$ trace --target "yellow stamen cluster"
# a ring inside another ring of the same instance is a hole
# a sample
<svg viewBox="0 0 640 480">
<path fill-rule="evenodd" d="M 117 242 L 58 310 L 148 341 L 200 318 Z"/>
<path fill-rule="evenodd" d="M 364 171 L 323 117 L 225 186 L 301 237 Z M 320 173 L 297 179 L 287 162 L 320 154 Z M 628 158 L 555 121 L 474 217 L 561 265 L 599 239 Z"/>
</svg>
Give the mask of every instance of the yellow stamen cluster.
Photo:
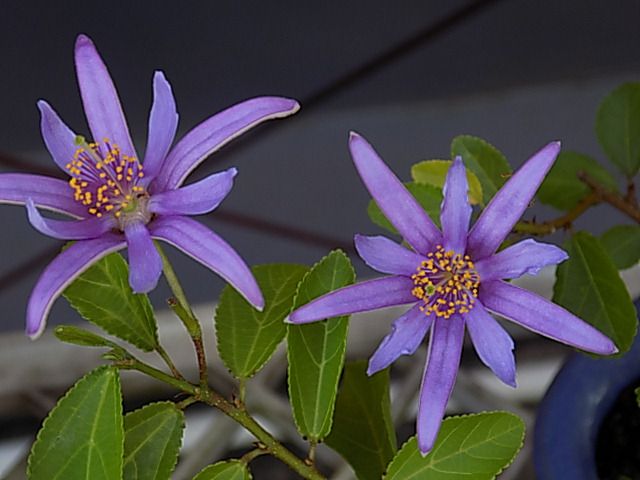
<svg viewBox="0 0 640 480">
<path fill-rule="evenodd" d="M 411 276 L 414 282 L 413 295 L 425 303 L 419 308 L 427 315 L 434 314 L 438 317 L 449 318 L 453 315 L 468 313 L 473 307 L 478 294 L 478 290 L 480 283 L 480 278 L 471 259 L 467 254 L 463 256 L 452 251 L 445 251 L 443 246 L 437 245 L 436 250 L 427 254 L 427 259 L 418 266 L 417 272 Z"/>
<path fill-rule="evenodd" d="M 137 184 L 138 180 L 144 177 L 143 168 L 136 158 L 122 153 L 117 145 L 111 143 L 105 138 L 102 144 L 96 143 L 86 143 L 81 136 L 77 142 L 79 146 L 72 159 L 66 166 L 71 176 L 69 183 L 74 192 L 74 199 L 87 207 L 90 214 L 100 218 L 106 213 L 111 213 L 117 218 L 122 214 L 121 210 L 125 210 L 134 205 L 137 197 L 144 194 L 145 189 Z"/>
</svg>

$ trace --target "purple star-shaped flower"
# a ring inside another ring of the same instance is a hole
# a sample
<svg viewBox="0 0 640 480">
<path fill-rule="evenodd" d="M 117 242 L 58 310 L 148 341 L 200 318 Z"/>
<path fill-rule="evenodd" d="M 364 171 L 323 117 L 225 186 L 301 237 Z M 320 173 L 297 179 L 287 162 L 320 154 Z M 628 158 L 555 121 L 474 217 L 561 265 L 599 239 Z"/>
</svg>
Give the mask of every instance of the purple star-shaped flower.
<svg viewBox="0 0 640 480">
<path fill-rule="evenodd" d="M 109 253 L 128 247 L 130 268 L 129 282 L 135 292 L 148 292 L 154 288 L 161 274 L 162 261 L 151 239 L 155 238 L 173 245 L 218 274 L 233 286 L 255 307 L 261 309 L 265 301 L 250 270 L 235 250 L 216 234 L 185 216 L 208 213 L 217 207 L 230 191 L 237 171 L 232 168 L 183 187 L 186 178 L 205 158 L 242 133 L 265 120 L 289 116 L 300 108 L 295 100 L 276 97 L 259 97 L 242 102 L 211 117 L 190 131 L 171 149 L 179 120 L 171 88 L 162 72 L 156 71 L 153 81 L 153 104 L 150 112 L 147 145 L 143 162 L 139 158 L 133 145 L 116 90 L 105 65 L 91 40 L 80 34 L 75 44 L 75 61 L 79 86 L 86 116 L 94 141 L 89 143 L 74 133 L 45 101 L 38 101 L 43 139 L 56 164 L 72 178 L 68 182 L 44 176 L 25 174 L 0 174 L 0 203 L 26 204 L 30 221 L 37 230 L 51 237 L 77 241 L 56 257 L 43 272 L 32 292 L 27 309 L 27 334 L 33 338 L 42 334 L 48 313 L 54 301 L 64 288 L 92 264 Z M 73 221 L 43 219 L 36 206 L 73 217 Z"/>
<path fill-rule="evenodd" d="M 503 281 L 538 272 L 542 267 L 563 262 L 568 255 L 558 247 L 527 239 L 496 253 L 498 248 L 525 210 L 560 150 L 559 142 L 550 143 L 524 164 L 496 194 L 469 231 L 471 212 L 465 168 L 460 157 L 455 159 L 447 175 L 441 212 L 441 232 L 425 212 L 369 144 L 359 135 L 351 133 L 350 149 L 356 167 L 368 190 L 382 211 L 413 250 L 408 249 L 382 236 L 355 236 L 355 245 L 360 256 L 371 268 L 391 276 L 363 282 L 331 292 L 301 307 L 290 314 L 288 322 L 298 324 L 385 307 L 411 303 L 416 304 L 393 323 L 391 333 L 386 336 L 370 359 L 368 370 L 369 376 L 387 367 L 401 355 L 413 354 L 431 328 L 427 360 L 421 388 L 417 425 L 418 445 L 424 455 L 432 449 L 457 375 L 466 326 L 479 357 L 504 383 L 515 387 L 515 365 L 512 338 L 488 312 L 497 314 L 533 331 L 580 349 L 600 354 L 611 354 L 618 351 L 612 341 L 597 330 L 559 306 L 537 295 Z"/>
</svg>

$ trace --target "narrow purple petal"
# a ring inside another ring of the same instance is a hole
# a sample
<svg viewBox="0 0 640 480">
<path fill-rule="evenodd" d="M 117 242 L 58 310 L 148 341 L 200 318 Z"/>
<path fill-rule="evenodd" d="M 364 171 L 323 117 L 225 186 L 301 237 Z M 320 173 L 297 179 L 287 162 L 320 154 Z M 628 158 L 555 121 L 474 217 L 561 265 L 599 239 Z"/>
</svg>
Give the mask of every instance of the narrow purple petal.
<svg viewBox="0 0 640 480">
<path fill-rule="evenodd" d="M 444 247 L 447 251 L 452 250 L 459 254 L 465 253 L 468 230 L 472 210 L 468 198 L 468 187 L 465 167 L 460 156 L 457 156 L 453 162 L 447 174 L 443 190 L 443 200 L 441 210 L 441 221 Z"/>
<path fill-rule="evenodd" d="M 63 290 L 76 278 L 98 260 L 110 253 L 124 248 L 125 244 L 122 236 L 109 234 L 97 239 L 76 242 L 59 254 L 46 268 L 38 280 L 31 294 L 27 308 L 26 334 L 33 339 L 41 335 L 46 325 L 46 319 L 53 303 Z"/>
<path fill-rule="evenodd" d="M 44 218 L 37 209 L 32 199 L 28 199 L 26 204 L 29 220 L 33 227 L 43 234 L 55 238 L 65 240 L 84 240 L 96 238 L 102 236 L 116 226 L 113 217 L 97 218 L 96 217 L 75 221 L 63 221 Z"/>
<path fill-rule="evenodd" d="M 455 315 L 446 320 L 440 319 L 436 320 L 432 327 L 426 366 L 421 387 L 417 420 L 417 438 L 420 451 L 424 456 L 433 448 L 458 371 L 464 337 L 464 320 L 460 315 Z"/>
<path fill-rule="evenodd" d="M 425 254 L 431 250 L 433 246 L 441 241 L 441 233 L 423 209 L 365 139 L 356 133 L 351 131 L 349 142 L 351 154 L 355 165 L 366 187 L 384 214 L 402 236 L 417 253 Z"/>
<path fill-rule="evenodd" d="M 288 323 L 303 324 L 338 316 L 367 311 L 390 306 L 412 303 L 418 301 L 411 293 L 413 282 L 410 278 L 403 276 L 389 276 L 362 282 L 339 289 L 324 295 L 299 308 L 292 312 L 286 321 Z"/>
<path fill-rule="evenodd" d="M 87 208 L 74 200 L 72 190 L 68 183 L 62 180 L 44 176 L 28 174 L 12 173 L 10 174 L 0 174 L 0 203 L 22 205 L 26 205 L 28 198 L 32 199 L 36 206 L 52 211 L 62 213 L 77 218 L 87 217 Z"/>
<path fill-rule="evenodd" d="M 72 160 L 77 148 L 75 141 L 76 135 L 61 119 L 49 104 L 43 100 L 36 102 L 41 115 L 41 132 L 44 142 L 54 161 L 67 175 L 69 172 L 66 166 Z"/>
<path fill-rule="evenodd" d="M 420 310 L 420 305 L 415 305 L 392 323 L 391 331 L 382 341 L 377 349 L 370 359 L 367 371 L 367 375 L 372 375 L 392 364 L 396 359 L 402 355 L 412 355 L 420 345 L 433 321 L 433 315 L 428 316 Z"/>
<path fill-rule="evenodd" d="M 129 276 L 129 282 L 134 293 L 147 293 L 155 288 L 162 272 L 162 260 L 154 244 L 150 234 L 146 226 L 141 223 L 132 223 L 124 227 L 127 244 L 130 269 Z"/>
<path fill-rule="evenodd" d="M 528 329 L 558 341 L 586 351 L 604 355 L 615 353 L 617 349 L 612 341 L 599 331 L 563 308 L 533 293 L 502 281 L 494 281 L 483 283 L 480 290 L 480 299 L 488 310 L 513 321 L 518 324 Z"/>
<path fill-rule="evenodd" d="M 466 326 L 477 354 L 483 363 L 492 370 L 501 381 L 510 386 L 516 387 L 516 376 L 515 361 L 513 353 L 514 345 L 513 340 L 503 327 L 488 313 L 480 302 L 476 301 L 475 306 L 465 315 Z"/>
<path fill-rule="evenodd" d="M 153 237 L 171 244 L 207 267 L 222 277 L 256 308 L 260 310 L 264 307 L 264 299 L 255 279 L 249 268 L 244 261 L 232 247 L 216 234 L 199 223 L 184 217 L 175 216 L 171 217 L 161 217 L 150 224 Z"/>
<path fill-rule="evenodd" d="M 415 273 L 417 269 L 426 258 L 414 252 L 409 250 L 387 238 L 383 236 L 367 236 L 356 234 L 354 238 L 355 246 L 359 255 L 367 265 L 376 270 L 383 273 L 404 275 L 409 276 Z"/>
<path fill-rule="evenodd" d="M 162 215 L 195 215 L 208 213 L 218 207 L 218 206 L 231 190 L 234 178 L 237 174 L 235 167 L 228 170 L 211 175 L 202 180 L 181 188 L 162 192 L 152 195 L 148 207 L 151 212 Z"/>
<path fill-rule="evenodd" d="M 209 118 L 197 126 L 185 135 L 170 152 L 166 158 L 161 171 L 152 186 L 152 191 L 162 191 L 176 188 L 181 185 L 192 170 L 211 154 L 241 134 L 266 120 L 285 117 L 294 113 L 299 109 L 299 105 L 295 100 L 278 97 L 258 97 L 235 105 Z"/>
<path fill-rule="evenodd" d="M 537 242 L 532 239 L 527 239 L 511 246 L 491 256 L 476 262 L 476 269 L 483 282 L 500 279 L 511 279 L 518 278 L 524 274 L 535 275 L 545 266 L 559 264 L 568 258 L 567 253 L 555 245 Z"/>
<path fill-rule="evenodd" d="M 505 184 L 496 194 L 482 213 L 471 230 L 468 239 L 468 250 L 474 259 L 481 259 L 493 254 L 525 211 L 547 173 L 553 164 L 560 150 L 560 142 L 552 142 L 543 148 L 526 162 Z"/>
<path fill-rule="evenodd" d="M 94 141 L 101 143 L 105 137 L 117 145 L 124 154 L 137 157 L 129 132 L 125 117 L 114 85 L 105 65 L 91 40 L 86 36 L 81 34 L 77 38 L 75 46 L 75 62 L 78 81 L 85 113 Z"/>
<path fill-rule="evenodd" d="M 178 115 L 175 101 L 170 84 L 166 79 L 163 72 L 156 70 L 153 80 L 153 102 L 149 117 L 147 142 L 143 166 L 145 175 L 143 183 L 148 184 L 156 177 L 173 142 L 178 124 Z"/>
</svg>

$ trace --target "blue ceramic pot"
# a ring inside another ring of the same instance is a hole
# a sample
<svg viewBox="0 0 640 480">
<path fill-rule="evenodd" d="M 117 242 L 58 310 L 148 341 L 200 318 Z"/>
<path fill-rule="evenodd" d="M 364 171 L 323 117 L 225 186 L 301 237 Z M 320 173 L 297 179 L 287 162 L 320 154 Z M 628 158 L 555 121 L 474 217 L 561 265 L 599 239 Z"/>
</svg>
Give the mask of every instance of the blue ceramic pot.
<svg viewBox="0 0 640 480">
<path fill-rule="evenodd" d="M 640 377 L 640 341 L 638 335 L 631 349 L 623 357 L 612 359 L 595 359 L 579 353 L 574 354 L 564 365 L 554 380 L 538 409 L 534 436 L 534 458 L 537 477 L 540 480 L 598 480 L 595 459 L 595 444 L 601 423 L 619 396 L 620 392 Z M 640 312 L 640 299 L 636 303 L 636 307 Z"/>
</svg>

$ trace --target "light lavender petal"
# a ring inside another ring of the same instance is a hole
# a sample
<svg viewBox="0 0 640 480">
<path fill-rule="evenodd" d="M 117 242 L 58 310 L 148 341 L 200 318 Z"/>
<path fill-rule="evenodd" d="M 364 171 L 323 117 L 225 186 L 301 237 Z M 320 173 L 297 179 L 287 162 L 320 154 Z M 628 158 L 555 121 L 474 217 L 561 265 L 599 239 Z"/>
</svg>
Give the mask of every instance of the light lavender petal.
<svg viewBox="0 0 640 480">
<path fill-rule="evenodd" d="M 87 217 L 87 208 L 74 200 L 72 189 L 66 181 L 39 175 L 12 173 L 8 174 L 0 174 L 0 203 L 20 205 L 25 205 L 28 199 L 32 199 L 36 206 L 52 211 L 62 213 L 77 218 Z"/>
<path fill-rule="evenodd" d="M 568 257 L 567 253 L 555 245 L 538 242 L 532 239 L 526 239 L 501 251 L 496 254 L 476 262 L 476 269 L 483 282 L 493 280 L 518 278 L 524 274 L 535 275 L 543 268 L 549 265 L 554 265 L 565 261 Z"/>
<path fill-rule="evenodd" d="M 124 227 L 127 244 L 130 270 L 129 273 L 129 283 L 134 293 L 147 293 L 155 288 L 162 272 L 162 260 L 153 242 L 150 234 L 146 226 L 141 223 L 132 223 Z"/>
<path fill-rule="evenodd" d="M 376 270 L 383 273 L 404 275 L 409 276 L 416 273 L 417 269 L 426 258 L 414 252 L 409 250 L 389 239 L 383 236 L 367 236 L 356 234 L 354 238 L 355 246 L 359 255 L 367 265 Z"/>
<path fill-rule="evenodd" d="M 234 167 L 229 169 L 209 176 L 204 179 L 184 187 L 158 193 L 152 196 L 149 202 L 148 207 L 151 212 L 162 215 L 195 215 L 208 213 L 218 207 L 218 206 L 231 190 L 237 171 Z"/>
<path fill-rule="evenodd" d="M 65 124 L 49 104 L 43 100 L 36 102 L 41 114 L 41 132 L 44 142 L 54 161 L 66 174 L 70 173 L 66 166 L 72 161 L 77 147 L 75 143 L 76 134 Z"/>
<path fill-rule="evenodd" d="M 191 171 L 197 167 L 208 156 L 241 134 L 266 120 L 285 117 L 294 113 L 299 109 L 299 105 L 295 100 L 278 97 L 258 97 L 235 105 L 209 118 L 197 126 L 185 135 L 169 153 L 158 176 L 151 186 L 153 192 L 161 191 L 176 188 L 182 184 Z"/>
<path fill-rule="evenodd" d="M 510 386 L 516 387 L 516 374 L 515 361 L 513 353 L 514 345 L 513 340 L 503 327 L 488 313 L 480 302 L 476 301 L 474 308 L 464 315 L 466 326 L 477 354 L 483 363 L 492 370 L 501 381 Z"/>
<path fill-rule="evenodd" d="M 33 227 L 43 234 L 55 238 L 65 240 L 84 240 L 96 238 L 102 236 L 116 226 L 112 216 L 101 218 L 94 217 L 81 220 L 62 221 L 58 220 L 44 218 L 37 209 L 32 199 L 28 199 L 26 204 L 29 220 Z"/>
<path fill-rule="evenodd" d="M 452 250 L 459 254 L 465 253 L 468 230 L 472 211 L 468 198 L 468 186 L 465 167 L 460 156 L 456 157 L 448 171 L 443 190 L 443 200 L 441 210 L 441 221 L 444 247 L 447 251 Z"/>
<path fill-rule="evenodd" d="M 433 447 L 455 382 L 460 361 L 464 335 L 464 319 L 457 314 L 447 319 L 437 319 L 432 326 L 426 365 L 421 387 L 417 420 L 417 439 L 419 448 L 422 454 L 426 455 Z"/>
<path fill-rule="evenodd" d="M 356 133 L 351 131 L 349 142 L 352 157 L 355 165 L 366 187 L 384 214 L 402 236 L 417 253 L 425 254 L 441 241 L 441 233 L 423 209 L 365 139 Z"/>
<path fill-rule="evenodd" d="M 153 102 L 149 118 L 147 143 L 143 165 L 145 176 L 142 183 L 148 185 L 157 175 L 174 140 L 179 118 L 175 101 L 170 84 L 161 71 L 156 71 L 153 80 Z"/>
<path fill-rule="evenodd" d="M 264 307 L 264 298 L 251 271 L 244 261 L 232 247 L 216 234 L 199 223 L 184 217 L 174 216 L 172 217 L 161 217 L 150 224 L 153 237 L 171 244 L 207 267 L 222 277 L 256 308 L 260 310 Z"/>
<path fill-rule="evenodd" d="M 433 321 L 433 315 L 426 316 L 420 309 L 420 305 L 415 305 L 392 323 L 391 331 L 382 341 L 377 349 L 370 359 L 367 371 L 367 375 L 372 375 L 392 364 L 396 359 L 402 355 L 412 355 L 420 345 Z"/>
<path fill-rule="evenodd" d="M 473 258 L 477 260 L 484 258 L 494 253 L 516 223 L 520 219 L 555 160 L 560 150 L 560 142 L 552 142 L 543 148 L 526 162 L 505 184 L 496 194 L 482 213 L 471 230 L 468 239 L 468 250 Z"/>
<path fill-rule="evenodd" d="M 513 321 L 518 324 L 528 329 L 563 343 L 591 352 L 604 355 L 615 353 L 617 349 L 612 341 L 599 331 L 563 308 L 533 293 L 502 281 L 493 281 L 482 284 L 480 291 L 480 299 L 488 310 Z"/>
<path fill-rule="evenodd" d="M 339 289 L 324 295 L 293 311 L 286 320 L 287 323 L 302 324 L 333 317 L 373 310 L 384 307 L 413 303 L 418 300 L 412 294 L 413 282 L 410 278 L 403 276 L 390 276 L 362 282 Z"/>
<path fill-rule="evenodd" d="M 75 62 L 78 81 L 85 113 L 94 141 L 101 142 L 106 138 L 118 146 L 123 153 L 138 158 L 129 133 L 126 120 L 114 85 L 105 65 L 91 40 L 85 35 L 80 34 L 77 38 L 75 48 Z"/>
<path fill-rule="evenodd" d="M 108 234 L 100 238 L 76 242 L 59 254 L 46 268 L 38 280 L 31 294 L 27 308 L 26 332 L 33 340 L 41 335 L 46 325 L 46 319 L 53 303 L 66 287 L 76 278 L 98 260 L 110 253 L 124 248 L 125 244 L 122 236 Z"/>
</svg>

